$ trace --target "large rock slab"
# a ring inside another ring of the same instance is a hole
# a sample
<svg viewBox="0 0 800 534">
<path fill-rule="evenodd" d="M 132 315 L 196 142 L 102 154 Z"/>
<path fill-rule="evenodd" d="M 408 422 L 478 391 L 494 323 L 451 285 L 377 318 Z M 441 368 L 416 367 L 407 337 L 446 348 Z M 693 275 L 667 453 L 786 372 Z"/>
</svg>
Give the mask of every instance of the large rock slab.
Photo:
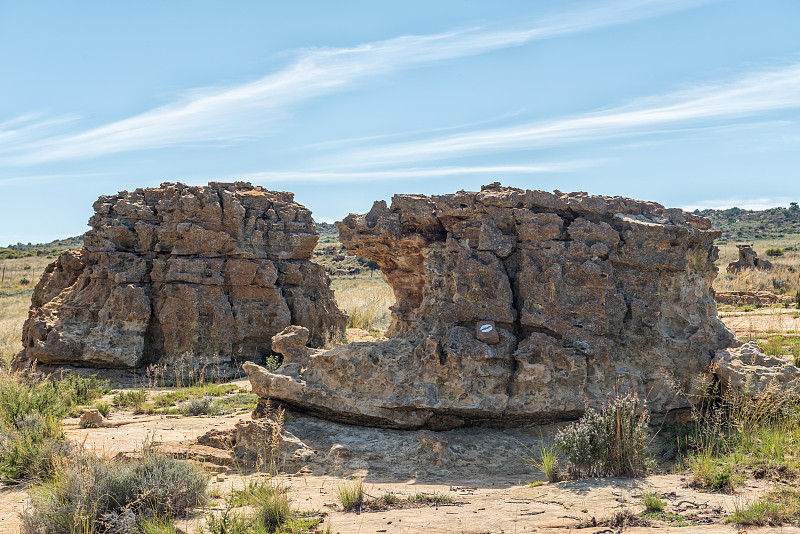
<svg viewBox="0 0 800 534">
<path fill-rule="evenodd" d="M 390 206 L 378 201 L 366 215 L 350 215 L 337 225 L 346 250 L 377 262 L 396 299 L 388 342 L 355 343 L 327 351 L 312 351 L 272 373 L 252 367 L 247 371 L 259 393 L 337 421 L 388 427 L 446 429 L 478 423 L 515 424 L 576 418 L 588 405 L 598 407 L 618 390 L 635 389 L 656 414 L 687 407 L 712 378 L 710 364 L 717 351 L 734 345 L 735 336 L 718 318 L 710 286 L 716 274 L 714 239 L 719 236 L 706 219 L 654 203 L 621 198 L 524 190 L 491 185 L 478 192 L 461 192 L 441 196 L 395 195 Z M 476 326 L 490 322 L 498 334 L 487 343 L 476 338 Z"/>
<path fill-rule="evenodd" d="M 166 183 L 157 188 L 139 189 L 98 198 L 82 250 L 65 252 L 47 268 L 35 289 L 23 334 L 24 350 L 14 357 L 16 369 L 34 361 L 47 365 L 133 369 L 156 363 L 190 368 L 236 366 L 238 362 L 263 360 L 271 351 L 271 337 L 293 323 L 309 328 L 311 344 L 320 343 L 332 333 L 342 332 L 347 318 L 336 305 L 323 267 L 309 261 L 319 237 L 310 211 L 294 201 L 292 193 L 270 191 L 244 183 L 212 183 L 202 188 Z"/>
</svg>

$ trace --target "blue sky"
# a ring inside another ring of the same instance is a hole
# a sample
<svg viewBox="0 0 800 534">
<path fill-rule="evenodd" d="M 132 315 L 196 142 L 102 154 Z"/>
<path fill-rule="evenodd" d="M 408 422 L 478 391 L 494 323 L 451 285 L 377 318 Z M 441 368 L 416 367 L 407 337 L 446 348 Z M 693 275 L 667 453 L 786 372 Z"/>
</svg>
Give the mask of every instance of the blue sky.
<svg viewBox="0 0 800 534">
<path fill-rule="evenodd" d="M 50 2 L 1 0 L 0 5 L 0 189 L 0 244 L 44 241 L 83 233 L 96 196 L 173 181 L 196 184 L 237 179 L 296 194 L 296 200 L 312 209 L 317 220 L 330 221 L 369 210 L 372 201 L 400 193 L 447 193 L 495 181 L 518 187 L 629 196 L 681 207 L 766 207 L 800 200 L 800 6 L 796 0 L 737 1 L 733 0 L 518 1 L 290 2 Z"/>
</svg>

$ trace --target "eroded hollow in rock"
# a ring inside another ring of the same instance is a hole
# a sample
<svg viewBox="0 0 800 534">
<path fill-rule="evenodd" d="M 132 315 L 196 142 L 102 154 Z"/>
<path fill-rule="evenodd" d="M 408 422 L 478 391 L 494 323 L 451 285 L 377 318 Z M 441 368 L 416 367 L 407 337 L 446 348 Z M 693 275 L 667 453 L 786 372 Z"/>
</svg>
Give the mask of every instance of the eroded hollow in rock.
<svg viewBox="0 0 800 534">
<path fill-rule="evenodd" d="M 396 298 L 388 342 L 355 343 L 327 351 L 309 351 L 302 361 L 268 373 L 252 366 L 249 373 L 256 392 L 335 420 L 375 426 L 442 429 L 479 423 L 539 422 L 574 418 L 583 412 L 586 405 L 599 406 L 619 389 L 635 389 L 655 413 L 688 407 L 692 396 L 702 392 L 712 378 L 710 364 L 716 353 L 738 343 L 733 334 L 718 318 L 710 284 L 716 276 L 714 239 L 718 236 L 706 219 L 654 203 L 621 198 L 522 190 L 493 184 L 477 192 L 461 192 L 442 196 L 395 195 L 390 206 L 378 201 L 366 215 L 351 215 L 337 224 L 344 249 L 377 262 Z"/>
</svg>

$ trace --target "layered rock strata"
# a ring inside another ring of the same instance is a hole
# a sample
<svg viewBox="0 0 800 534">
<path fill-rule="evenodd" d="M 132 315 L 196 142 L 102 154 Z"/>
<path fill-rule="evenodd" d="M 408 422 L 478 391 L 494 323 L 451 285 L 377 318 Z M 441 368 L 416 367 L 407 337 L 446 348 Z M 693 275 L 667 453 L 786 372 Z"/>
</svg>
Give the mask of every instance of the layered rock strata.
<svg viewBox="0 0 800 534">
<path fill-rule="evenodd" d="M 341 334 L 347 317 L 336 306 L 324 268 L 310 261 L 318 236 L 310 211 L 295 202 L 291 193 L 271 191 L 245 183 L 211 183 L 203 188 L 167 183 L 158 188 L 141 189 L 98 198 L 82 250 L 65 252 L 47 268 L 35 290 L 23 334 L 24 350 L 14 358 L 17 369 L 34 360 L 41 364 L 133 369 L 155 363 L 193 367 L 235 365 L 242 361 L 262 361 L 270 353 L 272 336 L 292 324 L 307 326 L 312 343 L 321 344 L 327 335 Z"/>
<path fill-rule="evenodd" d="M 710 285 L 716 275 L 714 239 L 719 236 L 706 219 L 654 203 L 621 198 L 521 190 L 492 184 L 477 192 L 461 192 L 441 196 L 395 195 L 390 206 L 378 201 L 366 215 L 350 215 L 337 225 L 346 250 L 377 262 L 396 299 L 388 342 L 356 343 L 326 351 L 305 351 L 291 344 L 298 332 L 281 336 L 291 356 L 274 374 L 253 365 L 248 370 L 255 392 L 339 421 L 387 427 L 444 429 L 479 423 L 519 423 L 569 419 L 580 415 L 587 405 L 598 406 L 620 389 L 634 388 L 657 414 L 688 406 L 693 396 L 701 394 L 712 378 L 710 365 L 717 352 L 737 344 L 733 333 L 718 319 Z"/>
</svg>

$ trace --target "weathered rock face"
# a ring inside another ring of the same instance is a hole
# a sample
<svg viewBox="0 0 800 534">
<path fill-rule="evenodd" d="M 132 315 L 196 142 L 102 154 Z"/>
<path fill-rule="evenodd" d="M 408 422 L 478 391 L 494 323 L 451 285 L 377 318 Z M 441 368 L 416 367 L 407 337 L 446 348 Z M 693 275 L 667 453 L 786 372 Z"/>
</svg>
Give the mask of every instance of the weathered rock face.
<svg viewBox="0 0 800 534">
<path fill-rule="evenodd" d="M 751 269 L 768 270 L 772 269 L 772 263 L 767 260 L 758 258 L 756 252 L 753 250 L 751 245 L 737 245 L 739 257 L 737 261 L 729 264 L 726 269 L 728 273 L 736 273 L 742 270 Z"/>
<path fill-rule="evenodd" d="M 342 243 L 349 252 L 377 261 L 396 298 L 389 341 L 378 343 L 355 343 L 327 351 L 313 351 L 302 358 L 302 365 L 288 364 L 271 374 L 252 365 L 248 372 L 256 392 L 340 421 L 399 428 L 452 428 L 478 422 L 514 423 L 566 419 L 578 416 L 587 404 L 598 407 L 618 389 L 635 388 L 655 413 L 688 406 L 688 399 L 710 379 L 709 366 L 716 351 L 735 344 L 734 334 L 718 319 L 710 285 L 716 273 L 714 240 L 718 235 L 706 220 L 680 210 L 628 199 L 522 190 L 492 184 L 477 192 L 461 192 L 442 196 L 396 195 L 390 207 L 378 201 L 367 215 L 351 215 L 338 224 Z"/>
<path fill-rule="evenodd" d="M 99 197 L 82 250 L 66 252 L 48 267 L 35 289 L 23 336 L 24 350 L 15 357 L 16 367 L 35 360 L 42 364 L 131 369 L 157 362 L 173 365 L 179 362 L 195 367 L 263 359 L 271 350 L 271 337 L 293 323 L 309 328 L 312 343 L 321 343 L 326 334 L 342 331 L 347 317 L 336 307 L 325 269 L 309 260 L 319 237 L 309 210 L 294 202 L 292 193 L 270 191 L 244 183 L 210 183 L 206 188 L 174 184 Z"/>
<path fill-rule="evenodd" d="M 756 397 L 766 394 L 777 396 L 796 397 L 800 391 L 800 369 L 785 359 L 763 354 L 756 343 L 751 342 L 735 348 L 726 349 L 717 351 L 712 366 L 723 390 L 733 390 L 747 395 Z"/>
</svg>

